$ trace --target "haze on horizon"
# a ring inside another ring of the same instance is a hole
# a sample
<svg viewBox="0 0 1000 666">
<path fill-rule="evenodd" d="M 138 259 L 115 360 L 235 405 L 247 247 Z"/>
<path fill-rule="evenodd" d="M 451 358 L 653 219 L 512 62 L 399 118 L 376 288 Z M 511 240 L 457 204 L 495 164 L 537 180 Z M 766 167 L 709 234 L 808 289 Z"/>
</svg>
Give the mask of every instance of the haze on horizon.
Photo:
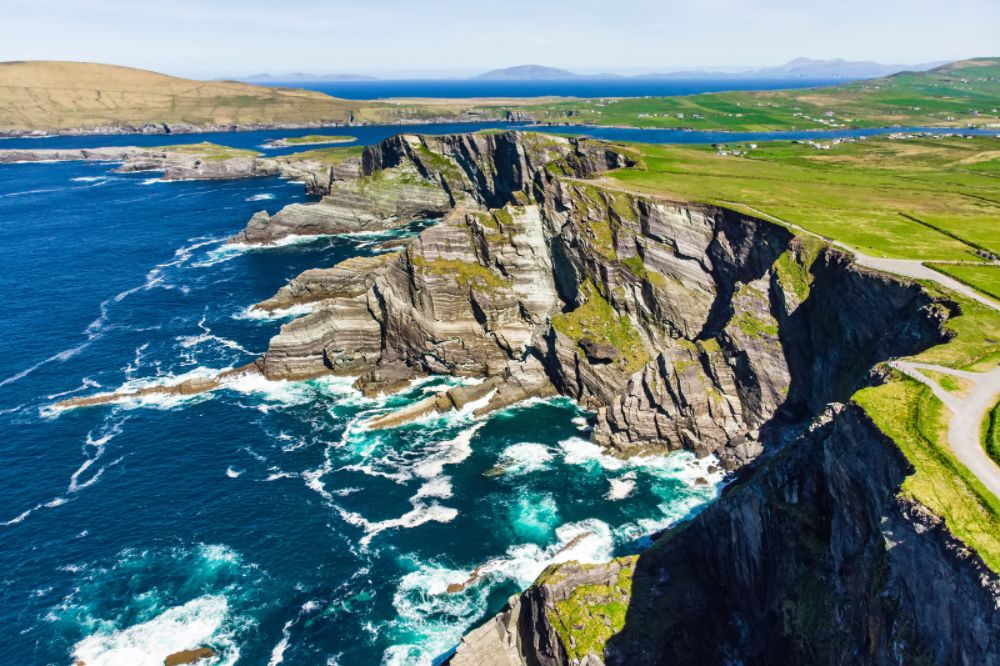
<svg viewBox="0 0 1000 666">
<path fill-rule="evenodd" d="M 551 0 L 544 4 L 520 0 L 510 0 L 501 6 L 479 0 L 428 0 L 418 3 L 401 0 L 289 0 L 280 3 L 267 0 L 149 0 L 139 3 L 122 0 L 6 0 L 0 38 L 0 61 L 46 59 L 112 63 L 192 77 L 243 76 L 259 72 L 346 72 L 381 76 L 458 76 L 532 62 L 582 72 L 637 73 L 685 69 L 775 66 L 800 56 L 824 59 L 868 60 L 889 64 L 914 64 L 1000 54 L 1000 4 L 993 0 L 953 0 L 945 13 L 933 0 L 842 0 L 807 4 L 792 0 L 620 0 L 614 4 L 592 0 Z"/>
</svg>

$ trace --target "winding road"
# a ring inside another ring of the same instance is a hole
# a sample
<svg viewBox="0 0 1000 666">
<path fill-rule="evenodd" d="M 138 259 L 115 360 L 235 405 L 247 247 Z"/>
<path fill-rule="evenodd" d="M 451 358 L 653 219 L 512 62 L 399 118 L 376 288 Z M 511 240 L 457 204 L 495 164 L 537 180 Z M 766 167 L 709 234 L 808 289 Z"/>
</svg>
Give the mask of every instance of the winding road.
<svg viewBox="0 0 1000 666">
<path fill-rule="evenodd" d="M 957 458 L 996 496 L 1000 499 L 1000 467 L 987 455 L 982 440 L 982 427 L 988 413 L 1000 398 L 1000 365 L 987 372 L 974 372 L 934 365 L 898 360 L 890 362 L 891 366 L 910 377 L 927 385 L 952 413 L 948 428 L 948 442 Z M 951 277 L 931 269 L 918 260 L 880 258 L 865 254 L 845 243 L 820 235 L 801 226 L 742 203 L 731 201 L 718 201 L 738 212 L 746 212 L 781 225 L 803 235 L 814 237 L 853 255 L 857 264 L 867 268 L 911 279 L 930 281 L 994 310 L 1000 312 L 1000 303 Z M 972 386 L 963 394 L 949 393 L 920 369 L 943 373 L 966 380 Z M 626 189 L 606 178 L 601 183 L 618 190 L 646 196 L 657 196 Z"/>
<path fill-rule="evenodd" d="M 988 413 L 1000 398 L 1000 365 L 987 372 L 973 372 L 935 365 L 898 360 L 890 362 L 891 366 L 910 377 L 927 385 L 952 413 L 948 428 L 948 442 L 957 458 L 996 496 L 1000 499 L 1000 467 L 986 453 L 982 440 L 982 427 Z M 918 260 L 880 258 L 867 255 L 844 243 L 821 236 L 798 225 L 776 217 L 765 212 L 736 202 L 722 202 L 732 204 L 803 234 L 818 238 L 853 255 L 857 264 L 867 268 L 912 279 L 930 281 L 999 312 L 1000 303 L 951 277 L 931 269 Z M 964 395 L 948 392 L 920 369 L 947 374 L 966 380 L 972 386 Z"/>
<path fill-rule="evenodd" d="M 956 456 L 995 496 L 1000 497 L 1000 468 L 987 454 L 982 443 L 981 430 L 987 414 L 1000 397 L 1000 365 L 989 372 L 980 373 L 960 370 L 947 367 L 899 360 L 890 362 L 891 366 L 910 377 L 927 385 L 952 413 L 948 428 L 948 441 Z M 964 395 L 950 392 L 926 375 L 922 370 L 928 370 L 946 374 L 966 380 L 973 386 Z"/>
</svg>

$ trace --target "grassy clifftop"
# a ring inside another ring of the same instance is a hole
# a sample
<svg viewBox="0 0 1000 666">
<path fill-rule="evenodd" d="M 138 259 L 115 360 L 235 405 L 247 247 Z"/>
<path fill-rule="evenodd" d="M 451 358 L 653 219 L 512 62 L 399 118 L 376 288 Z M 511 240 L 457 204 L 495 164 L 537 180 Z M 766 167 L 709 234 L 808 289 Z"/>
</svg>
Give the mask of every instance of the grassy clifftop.
<svg viewBox="0 0 1000 666">
<path fill-rule="evenodd" d="M 702 130 L 761 131 L 792 129 L 834 129 L 848 127 L 877 127 L 898 125 L 951 127 L 986 126 L 1000 123 L 1000 58 L 980 58 L 953 63 L 923 73 L 906 72 L 887 77 L 819 88 L 770 91 L 712 93 L 681 97 L 635 98 L 616 100 L 575 100 L 531 108 L 532 115 L 541 120 L 657 128 L 686 128 Z"/>
</svg>

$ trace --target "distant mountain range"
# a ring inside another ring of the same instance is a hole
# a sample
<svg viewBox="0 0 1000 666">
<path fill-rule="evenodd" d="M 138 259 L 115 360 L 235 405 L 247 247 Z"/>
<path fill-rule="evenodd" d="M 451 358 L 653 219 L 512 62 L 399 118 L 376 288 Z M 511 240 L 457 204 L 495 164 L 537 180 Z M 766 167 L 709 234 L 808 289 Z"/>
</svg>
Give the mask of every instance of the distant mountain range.
<svg viewBox="0 0 1000 666">
<path fill-rule="evenodd" d="M 470 78 L 477 80 L 510 81 L 535 81 L 558 80 L 567 80 L 589 78 L 622 78 L 611 74 L 590 76 L 577 74 L 566 70 L 538 65 L 522 65 L 506 68 L 493 70 Z"/>
<path fill-rule="evenodd" d="M 755 69 L 721 71 L 713 70 L 692 70 L 646 74 L 630 77 L 609 74 L 581 75 L 566 70 L 536 65 L 526 65 L 490 71 L 472 78 L 480 80 L 564 80 L 630 78 L 649 80 L 691 79 L 858 79 L 882 77 L 903 71 L 925 71 L 944 63 L 940 62 L 911 65 L 886 65 L 872 62 L 797 58 L 781 66 Z"/>
<path fill-rule="evenodd" d="M 494 81 L 547 81 L 632 79 L 641 80 L 703 80 L 708 79 L 731 80 L 789 79 L 844 80 L 876 78 L 904 71 L 925 71 L 946 63 L 938 62 L 912 65 L 898 64 L 889 65 L 865 61 L 850 61 L 841 59 L 825 60 L 805 58 L 798 58 L 779 66 L 753 69 L 740 69 L 710 70 L 706 69 L 662 72 L 630 76 L 609 73 L 591 74 L 579 74 L 568 70 L 532 64 L 492 70 L 469 78 L 469 80 Z M 244 82 L 265 84 L 315 82 L 373 81 L 376 77 L 348 73 L 326 74 L 304 73 L 273 74 L 262 73 L 236 79 Z"/>
<path fill-rule="evenodd" d="M 302 82 L 341 81 L 366 81 L 377 80 L 376 77 L 347 73 L 324 74 L 304 73 L 272 74 L 262 73 L 236 79 L 240 81 L 254 83 L 289 83 Z"/>
</svg>

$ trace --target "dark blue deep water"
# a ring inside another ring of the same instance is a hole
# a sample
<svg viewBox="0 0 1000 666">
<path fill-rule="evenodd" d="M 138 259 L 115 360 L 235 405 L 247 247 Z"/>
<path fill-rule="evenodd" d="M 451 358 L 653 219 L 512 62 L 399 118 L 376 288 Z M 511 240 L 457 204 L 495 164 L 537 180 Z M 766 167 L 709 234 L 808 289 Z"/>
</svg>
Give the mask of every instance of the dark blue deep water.
<svg viewBox="0 0 1000 666">
<path fill-rule="evenodd" d="M 635 78 L 613 78 L 609 79 L 581 79 L 538 81 L 498 81 L 467 79 L 445 80 L 397 80 L 271 83 L 266 85 L 307 88 L 345 99 L 381 99 L 393 97 L 455 98 L 500 97 L 529 97 L 552 96 L 590 98 L 613 97 L 672 96 L 714 92 L 744 90 L 765 90 L 815 87 L 843 83 L 843 80 L 816 79 L 764 79 L 650 80 Z"/>
<path fill-rule="evenodd" d="M 201 375 L 246 363 L 263 351 L 283 320 L 253 318 L 247 311 L 305 269 L 380 250 L 378 244 L 395 234 L 328 237 L 306 243 L 250 251 L 225 243 L 256 212 L 307 200 L 301 185 L 272 178 L 223 182 L 161 182 L 154 173 L 113 174 L 111 164 L 79 163 L 0 165 L 0 291 L 5 297 L 0 343 L 0 664 L 161 665 L 166 654 L 207 644 L 220 652 L 215 664 L 429 664 L 449 653 L 463 632 L 493 612 L 551 562 L 568 559 L 595 561 L 636 548 L 648 534 L 688 514 L 713 497 L 717 488 L 694 485 L 708 465 L 686 454 L 629 461 L 608 458 L 586 441 L 589 415 L 564 399 L 530 402 L 477 421 L 463 412 L 373 434 L 364 428 L 364 420 L 452 383 L 437 377 L 390 398 L 364 399 L 344 377 L 294 383 L 245 380 L 217 393 L 189 398 L 156 398 L 58 413 L 51 406 L 64 397 Z M 252 147 L 278 137 L 316 132 L 300 130 L 185 136 L 66 137 L 1 141 L 0 147 L 66 147 L 202 141 Z M 706 134 L 583 129 L 597 136 L 656 141 L 712 138 Z M 406 127 L 338 128 L 369 144 Z M 482 575 L 459 593 L 447 594 L 448 584 L 465 582 L 477 566 Z M 425 126 L 415 129 L 440 133 L 476 129 L 480 126 Z"/>
<path fill-rule="evenodd" d="M 218 650 L 217 664 L 429 664 L 449 652 L 464 631 L 497 609 L 553 560 L 601 560 L 636 547 L 643 536 L 696 509 L 717 491 L 693 483 L 706 469 L 686 454 L 623 462 L 604 456 L 586 440 L 589 415 L 562 398 L 525 404 L 477 421 L 463 412 L 373 434 L 362 421 L 452 383 L 444 377 L 417 384 L 397 397 L 368 400 L 351 390 L 351 379 L 333 378 L 300 383 L 248 381 L 216 393 L 185 399 L 157 398 L 55 413 L 50 407 L 60 398 L 202 374 L 246 363 L 264 350 L 283 321 L 252 318 L 246 311 L 303 270 L 374 251 L 388 235 L 354 235 L 254 251 L 225 244 L 255 211 L 306 200 L 301 185 L 272 178 L 223 182 L 160 182 L 153 173 L 111 174 L 112 164 L 82 163 L 0 165 L 0 291 L 5 297 L 0 353 L 0 664 L 68 664 L 79 658 L 89 666 L 162 664 L 166 654 L 207 644 Z M 110 144 L 107 136 L 10 142 L 41 146 Z M 255 145 L 275 133 L 224 135 L 225 143 Z M 464 582 L 477 566 L 482 575 L 462 592 L 447 594 L 448 584 Z M 357 133 L 370 141 L 400 128 L 367 128 Z M 133 143 L 161 137 L 114 137 Z M 503 473 L 483 475 L 499 464 Z"/>
</svg>

